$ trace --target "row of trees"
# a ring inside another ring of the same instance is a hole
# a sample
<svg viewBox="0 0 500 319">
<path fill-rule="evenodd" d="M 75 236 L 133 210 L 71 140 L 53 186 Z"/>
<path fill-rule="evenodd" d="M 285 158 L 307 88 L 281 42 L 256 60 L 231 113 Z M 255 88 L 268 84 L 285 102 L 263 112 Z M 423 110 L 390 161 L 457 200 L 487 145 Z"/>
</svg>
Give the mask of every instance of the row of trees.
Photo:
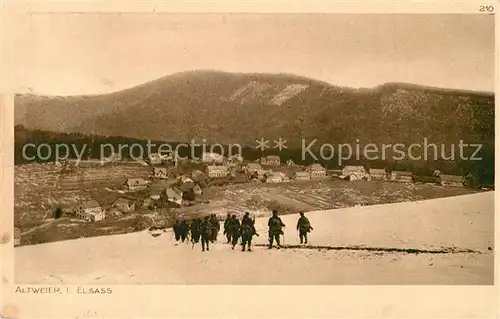
<svg viewBox="0 0 500 319">
<path fill-rule="evenodd" d="M 403 170 L 412 171 L 415 175 L 430 176 L 435 169 L 447 174 L 464 175 L 470 173 L 476 176 L 478 183 L 493 184 L 494 178 L 494 147 L 483 147 L 475 157 L 482 160 L 463 160 L 457 155 L 452 161 L 441 158 L 431 160 L 393 160 L 390 153 L 385 159 L 376 160 L 353 154 L 343 154 L 350 155 L 350 159 L 340 160 L 341 156 L 337 154 L 326 160 L 316 159 L 311 156 L 304 156 L 302 149 L 284 149 L 278 152 L 263 152 L 251 147 L 242 147 L 241 154 L 245 160 L 254 161 L 264 156 L 271 155 L 279 155 L 283 163 L 290 159 L 300 165 L 309 165 L 315 163 L 321 164 L 328 169 L 339 169 L 346 165 L 362 165 L 366 168 L 384 168 L 389 171 L 396 170 Z M 117 151 L 120 145 L 141 145 L 142 149 L 147 151 L 148 141 L 124 137 L 107 136 L 76 133 L 62 133 L 37 130 L 28 130 L 21 126 L 15 126 L 15 165 L 37 162 L 54 162 L 57 155 L 54 151 L 58 144 L 71 145 L 68 154 L 58 154 L 77 159 L 81 150 L 85 150 L 85 158 L 92 158 L 97 159 L 103 156 L 108 156 L 112 154 L 101 154 L 101 146 L 111 144 Z M 191 149 L 183 147 L 179 149 L 179 156 L 187 158 L 195 157 L 200 159 L 204 149 L 200 146 L 193 148 L 193 154 Z M 135 154 L 134 149 L 128 150 L 121 154 L 123 159 L 132 159 L 140 156 L 139 147 L 135 147 Z M 37 151 L 45 154 L 37 154 L 36 147 L 22 148 L 29 143 L 36 145 L 47 144 L 53 153 L 48 155 L 48 147 Z M 230 150 L 228 145 L 223 145 L 219 152 L 226 154 L 233 154 L 239 150 L 234 147 Z M 181 142 L 169 142 L 170 147 L 174 148 Z M 156 141 L 150 142 L 158 145 L 166 142 Z M 470 157 L 472 150 L 468 150 L 467 156 Z M 111 151 L 108 147 L 103 147 L 104 150 Z M 149 154 L 142 154 L 144 159 Z M 317 148 L 314 153 L 319 154 Z M 205 147 L 210 149 L 210 144 Z"/>
</svg>

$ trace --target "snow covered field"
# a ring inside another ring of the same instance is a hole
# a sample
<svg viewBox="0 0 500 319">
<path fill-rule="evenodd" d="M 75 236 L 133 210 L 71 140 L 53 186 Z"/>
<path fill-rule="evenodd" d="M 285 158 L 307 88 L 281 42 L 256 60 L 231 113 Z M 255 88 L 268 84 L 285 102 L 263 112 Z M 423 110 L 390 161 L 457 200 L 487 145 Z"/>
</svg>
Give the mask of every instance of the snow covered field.
<svg viewBox="0 0 500 319">
<path fill-rule="evenodd" d="M 493 284 L 494 274 L 494 192 L 475 194 L 424 201 L 310 212 L 306 213 L 314 229 L 310 236 L 310 245 L 324 248 L 293 248 L 299 243 L 295 227 L 298 215 L 280 216 L 285 224 L 285 246 L 293 246 L 279 250 L 269 250 L 262 246 L 267 242 L 267 219 L 258 219 L 256 227 L 261 236 L 255 239 L 255 245 L 253 252 L 241 252 L 238 246 L 233 252 L 229 245 L 222 243 L 222 231 L 219 236 L 219 242 L 212 246 L 210 252 L 202 252 L 199 244 L 192 249 L 190 244 L 175 246 L 169 231 L 153 238 L 147 231 L 137 233 L 72 240 L 15 248 L 16 283 L 23 284 L 255 284 L 481 284 Z"/>
</svg>

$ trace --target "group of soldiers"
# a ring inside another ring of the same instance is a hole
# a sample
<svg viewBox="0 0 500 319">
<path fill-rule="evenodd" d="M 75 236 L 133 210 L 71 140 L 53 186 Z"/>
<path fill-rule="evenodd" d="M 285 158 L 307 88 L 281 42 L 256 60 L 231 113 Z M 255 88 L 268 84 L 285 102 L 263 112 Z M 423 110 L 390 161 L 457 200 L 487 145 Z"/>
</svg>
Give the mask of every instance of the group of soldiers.
<svg viewBox="0 0 500 319">
<path fill-rule="evenodd" d="M 173 229 L 176 241 L 182 240 L 182 244 L 187 241 L 189 237 L 193 245 L 201 241 L 202 245 L 202 251 L 209 250 L 209 244 L 210 242 L 214 243 L 217 239 L 218 232 L 220 231 L 220 224 L 217 219 L 215 214 L 209 215 L 211 216 L 206 215 L 203 219 L 197 218 L 193 219 L 191 223 L 189 224 L 184 220 L 181 222 L 176 219 Z"/>
<path fill-rule="evenodd" d="M 228 214 L 226 219 L 224 223 L 224 234 L 226 235 L 227 243 L 231 243 L 233 251 L 239 240 L 241 237 L 242 251 L 246 250 L 251 251 L 251 247 L 252 239 L 254 235 L 259 236 L 255 228 L 255 220 L 250 217 L 247 211 L 240 222 L 235 215 Z"/>
<path fill-rule="evenodd" d="M 203 219 L 195 218 L 189 225 L 186 220 L 180 221 L 176 220 L 173 229 L 176 241 L 182 241 L 182 243 L 191 241 L 193 247 L 201 240 L 202 251 L 209 250 L 209 243 L 215 243 L 221 227 L 216 215 L 205 216 Z M 224 223 L 224 229 L 223 233 L 226 237 L 227 243 L 231 244 L 233 251 L 241 238 L 242 251 L 252 251 L 252 242 L 253 236 L 259 236 L 255 227 L 255 219 L 250 217 L 250 213 L 246 212 L 241 220 L 238 220 L 236 215 L 232 215 L 228 213 Z M 284 234 L 283 229 L 286 225 L 283 223 L 276 210 L 273 210 L 272 215 L 268 221 L 269 249 L 273 248 L 274 241 L 278 249 L 281 247 L 280 236 Z M 302 211 L 300 217 L 297 223 L 297 228 L 301 244 L 308 244 L 307 234 L 313 229 L 308 219 Z"/>
</svg>

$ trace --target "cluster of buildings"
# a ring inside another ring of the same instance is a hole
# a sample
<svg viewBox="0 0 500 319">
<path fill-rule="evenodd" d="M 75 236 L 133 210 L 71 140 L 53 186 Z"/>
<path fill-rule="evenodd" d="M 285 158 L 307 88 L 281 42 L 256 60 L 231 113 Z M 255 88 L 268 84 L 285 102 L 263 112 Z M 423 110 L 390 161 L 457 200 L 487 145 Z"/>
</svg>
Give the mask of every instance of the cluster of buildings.
<svg viewBox="0 0 500 319">
<path fill-rule="evenodd" d="M 409 183 L 413 181 L 413 174 L 408 171 L 394 171 L 389 173 L 384 169 L 369 168 L 371 169 L 366 170 L 364 166 L 346 165 L 340 172 L 340 174 L 336 174 L 337 178 L 346 180 L 350 181 L 363 180 L 371 181 L 369 180 L 385 180 L 392 181 L 396 182 Z"/>
<path fill-rule="evenodd" d="M 185 205 L 190 205 L 194 202 L 196 197 L 203 194 L 203 190 L 199 184 L 195 182 L 191 178 L 182 176 L 178 179 L 177 183 L 165 188 L 157 194 L 151 195 L 144 194 L 137 196 L 124 195 L 115 200 L 110 206 L 108 212 L 113 214 L 113 212 L 128 213 L 132 212 L 139 208 L 151 209 L 154 207 L 164 207 L 166 204 L 169 207 L 179 207 Z M 106 210 L 95 200 L 90 200 L 77 205 L 75 209 L 75 216 L 90 222 L 100 221 L 106 219 Z M 124 190 L 131 192 L 135 192 L 148 189 L 150 182 L 142 178 L 129 178 L 123 185 Z"/>
<path fill-rule="evenodd" d="M 295 172 L 290 176 L 282 172 L 276 171 L 271 170 L 273 169 L 264 169 L 260 163 L 248 163 L 244 168 L 245 173 L 253 179 L 261 180 L 267 183 L 277 183 L 288 182 L 291 180 L 304 180 L 321 179 L 327 177 L 327 171 L 324 167 L 319 164 L 313 164 L 309 166 L 302 171 Z"/>
<path fill-rule="evenodd" d="M 193 204 L 195 196 L 204 194 L 199 182 L 204 178 L 215 179 L 229 177 L 237 172 L 247 176 L 251 180 L 259 180 L 266 183 L 286 183 L 292 181 L 306 181 L 322 179 L 329 177 L 350 181 L 359 181 L 382 180 L 405 183 L 411 183 L 419 180 L 409 171 L 393 171 L 389 172 L 384 169 L 373 168 L 367 169 L 363 166 L 347 165 L 340 170 L 332 170 L 327 175 L 327 169 L 319 164 L 312 164 L 300 170 L 292 169 L 289 174 L 279 171 L 278 167 L 282 167 L 280 157 L 271 155 L 261 158 L 255 162 L 244 164 L 241 157 L 226 158 L 216 153 L 203 154 L 202 160 L 205 164 L 205 171 L 194 170 L 189 177 L 184 176 L 178 177 L 178 182 L 166 188 L 159 194 L 147 196 L 138 204 L 137 199 L 123 197 L 119 198 L 111 205 L 111 209 L 117 210 L 124 213 L 131 212 L 140 207 L 145 208 L 158 207 L 158 203 L 165 202 L 169 205 L 183 206 Z M 93 200 L 80 204 L 76 209 L 76 216 L 89 221 L 98 221 L 106 218 L 106 212 L 97 201 Z M 467 177 L 446 174 L 436 171 L 433 177 L 422 181 L 453 187 L 464 187 Z M 128 178 L 123 185 L 123 190 L 130 192 L 138 192 L 148 188 L 151 181 L 141 178 Z M 153 166 L 151 178 L 161 180 L 168 180 L 169 174 L 167 167 Z M 162 156 L 151 154 L 149 158 L 149 163 L 160 163 L 164 160 Z M 287 167 L 299 167 L 291 159 L 286 162 Z"/>
<path fill-rule="evenodd" d="M 384 169 L 377 169 L 371 168 L 367 170 L 362 166 L 353 166 L 349 165 L 344 167 L 341 171 L 335 174 L 338 178 L 350 181 L 361 180 L 384 180 L 405 183 L 410 183 L 414 182 L 418 179 L 412 172 L 395 170 L 391 172 L 388 172 Z M 422 178 L 423 182 L 438 184 L 442 186 L 455 187 L 464 187 L 467 179 L 473 177 L 469 174 L 468 176 L 463 176 L 444 174 L 438 171 L 435 171 L 432 177 Z"/>
</svg>

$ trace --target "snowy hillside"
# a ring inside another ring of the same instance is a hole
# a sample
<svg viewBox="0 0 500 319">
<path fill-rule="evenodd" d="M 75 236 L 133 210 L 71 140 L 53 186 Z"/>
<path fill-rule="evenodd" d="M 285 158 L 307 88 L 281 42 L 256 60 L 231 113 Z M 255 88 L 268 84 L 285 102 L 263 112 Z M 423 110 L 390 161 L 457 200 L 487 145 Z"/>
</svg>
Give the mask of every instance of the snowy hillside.
<svg viewBox="0 0 500 319">
<path fill-rule="evenodd" d="M 263 245 L 267 242 L 266 219 L 257 219 L 257 229 L 261 236 L 256 238 L 253 252 L 241 252 L 238 246 L 233 252 L 229 245 L 222 243 L 222 232 L 209 252 L 202 252 L 199 245 L 194 248 L 189 244 L 175 246 L 170 230 L 157 237 L 151 236 L 147 231 L 123 235 L 108 236 L 19 247 L 15 249 L 16 283 L 47 284 L 226 284 L 493 284 L 494 192 L 490 192 L 426 201 L 311 212 L 306 213 L 314 229 L 310 236 L 311 246 L 326 246 L 322 249 L 286 247 L 299 244 L 295 228 L 298 215 L 281 216 L 285 224 L 285 250 L 268 250 Z M 408 251 L 393 251 L 404 248 Z"/>
</svg>

